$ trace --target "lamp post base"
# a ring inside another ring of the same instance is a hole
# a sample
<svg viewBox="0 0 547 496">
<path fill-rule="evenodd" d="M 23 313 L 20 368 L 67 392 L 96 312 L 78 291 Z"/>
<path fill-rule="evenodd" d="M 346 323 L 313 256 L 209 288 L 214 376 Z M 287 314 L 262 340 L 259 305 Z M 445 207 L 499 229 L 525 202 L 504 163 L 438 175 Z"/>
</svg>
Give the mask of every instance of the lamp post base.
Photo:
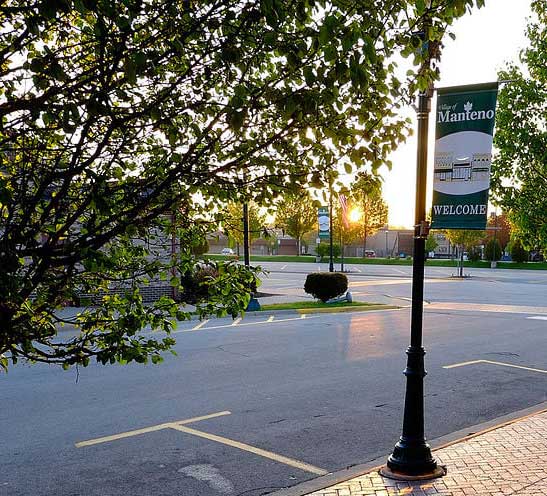
<svg viewBox="0 0 547 496">
<path fill-rule="evenodd" d="M 386 466 L 381 469 L 381 474 L 387 477 L 405 480 L 413 480 L 430 479 L 440 477 L 446 474 L 445 468 L 438 465 L 431 453 L 430 446 L 423 439 L 405 439 L 403 436 L 395 446 L 393 452 L 388 458 Z"/>
<path fill-rule="evenodd" d="M 405 473 L 398 472 L 391 469 L 387 465 L 382 467 L 379 471 L 380 475 L 387 478 L 397 480 L 405 481 L 409 481 L 428 480 L 438 478 L 446 475 L 447 471 L 444 466 L 437 466 L 430 472 L 425 473 L 417 475 L 413 475 Z"/>
</svg>

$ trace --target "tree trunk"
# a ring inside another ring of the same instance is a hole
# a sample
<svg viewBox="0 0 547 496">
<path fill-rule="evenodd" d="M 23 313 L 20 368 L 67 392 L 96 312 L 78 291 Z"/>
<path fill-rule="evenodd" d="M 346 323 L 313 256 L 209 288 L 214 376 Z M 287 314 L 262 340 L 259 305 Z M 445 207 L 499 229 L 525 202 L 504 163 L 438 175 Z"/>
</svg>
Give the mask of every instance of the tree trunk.
<svg viewBox="0 0 547 496">
<path fill-rule="evenodd" d="M 368 234 L 368 231 L 365 226 L 363 238 L 363 257 L 366 257 L 366 250 Z"/>
</svg>

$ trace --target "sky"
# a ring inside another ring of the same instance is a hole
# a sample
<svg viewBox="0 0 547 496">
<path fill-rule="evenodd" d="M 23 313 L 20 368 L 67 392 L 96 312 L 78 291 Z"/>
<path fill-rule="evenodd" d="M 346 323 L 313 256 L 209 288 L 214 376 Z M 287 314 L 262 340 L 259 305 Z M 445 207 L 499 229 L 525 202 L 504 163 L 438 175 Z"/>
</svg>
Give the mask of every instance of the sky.
<svg viewBox="0 0 547 496">
<path fill-rule="evenodd" d="M 525 34 L 526 20 L 531 14 L 530 0 L 486 0 L 486 6 L 480 9 L 476 9 L 454 23 L 451 30 L 457 37 L 454 42 L 447 35 L 440 65 L 441 79 L 435 86 L 440 87 L 496 81 L 498 70 L 503 68 L 508 61 L 518 62 L 518 52 L 528 44 Z M 411 227 L 414 221 L 414 207 L 416 172 L 416 139 L 415 134 L 390 157 L 394 164 L 390 171 L 383 167 L 380 171 L 384 179 L 383 195 L 389 207 L 389 225 L 393 227 Z M 432 163 L 434 143 L 434 118 L 435 100 L 433 98 L 429 132 L 428 189 L 427 209 L 431 204 L 432 174 Z M 414 129 L 416 130 L 414 110 L 409 111 L 414 120 Z"/>
</svg>

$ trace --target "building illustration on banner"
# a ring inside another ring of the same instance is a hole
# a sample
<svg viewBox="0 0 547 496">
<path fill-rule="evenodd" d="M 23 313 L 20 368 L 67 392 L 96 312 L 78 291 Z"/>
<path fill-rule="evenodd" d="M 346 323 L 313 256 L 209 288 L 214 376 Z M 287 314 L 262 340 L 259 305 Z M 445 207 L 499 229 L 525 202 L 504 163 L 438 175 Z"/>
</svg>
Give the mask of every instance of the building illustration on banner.
<svg viewBox="0 0 547 496">
<path fill-rule="evenodd" d="M 488 181 L 490 176 L 491 157 L 491 153 L 474 153 L 470 157 L 456 158 L 454 153 L 448 152 L 440 152 L 435 155 L 434 178 L 434 182 L 471 181 L 469 182 L 482 181 Z"/>
</svg>

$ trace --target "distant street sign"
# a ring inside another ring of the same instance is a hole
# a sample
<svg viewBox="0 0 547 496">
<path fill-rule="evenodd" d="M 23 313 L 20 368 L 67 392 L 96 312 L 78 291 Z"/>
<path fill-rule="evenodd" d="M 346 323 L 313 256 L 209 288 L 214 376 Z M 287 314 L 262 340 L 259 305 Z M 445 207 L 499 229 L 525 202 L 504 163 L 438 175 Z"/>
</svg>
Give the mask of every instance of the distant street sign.
<svg viewBox="0 0 547 496">
<path fill-rule="evenodd" d="M 330 236 L 329 223 L 330 225 L 329 216 L 329 211 L 328 207 L 318 207 L 318 236 L 320 240 L 324 239 L 328 239 Z"/>
</svg>

